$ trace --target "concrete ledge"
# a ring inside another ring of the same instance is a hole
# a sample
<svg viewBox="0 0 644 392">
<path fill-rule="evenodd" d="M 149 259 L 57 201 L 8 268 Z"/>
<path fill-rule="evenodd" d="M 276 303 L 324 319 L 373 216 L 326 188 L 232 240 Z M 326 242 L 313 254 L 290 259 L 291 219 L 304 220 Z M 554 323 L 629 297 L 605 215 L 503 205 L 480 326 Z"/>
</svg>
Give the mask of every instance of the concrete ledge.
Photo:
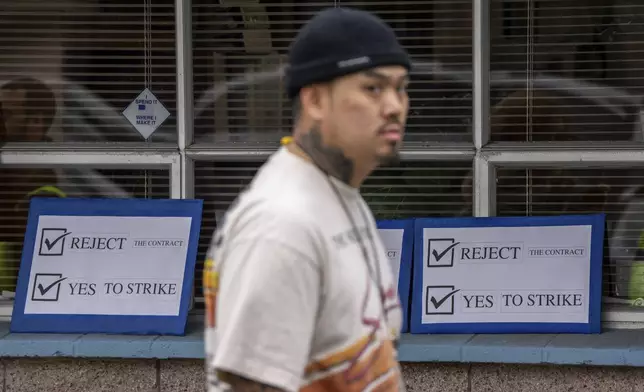
<svg viewBox="0 0 644 392">
<path fill-rule="evenodd" d="M 158 359 L 181 358 L 204 359 L 202 324 L 193 324 L 188 326 L 188 333 L 184 336 L 154 336 L 94 334 L 51 334 L 9 333 L 9 323 L 0 323 L 0 357 L 64 357 L 97 358 Z"/>
<path fill-rule="evenodd" d="M 644 330 L 610 330 L 598 335 L 546 334 L 524 335 L 404 335 L 400 342 L 400 362 L 488 363 L 623 366 L 644 367 Z M 171 359 L 204 359 L 202 323 L 189 324 L 187 336 L 144 336 L 85 334 L 19 334 L 9 333 L 9 324 L 0 322 L 0 357 L 65 357 L 88 358 Z"/>
<path fill-rule="evenodd" d="M 644 367 L 644 330 L 612 330 L 596 335 L 549 334 L 485 335 L 408 335 L 401 341 L 400 352 L 400 360 L 404 362 L 439 362 L 529 364 L 582 365 L 622 366 Z"/>
</svg>

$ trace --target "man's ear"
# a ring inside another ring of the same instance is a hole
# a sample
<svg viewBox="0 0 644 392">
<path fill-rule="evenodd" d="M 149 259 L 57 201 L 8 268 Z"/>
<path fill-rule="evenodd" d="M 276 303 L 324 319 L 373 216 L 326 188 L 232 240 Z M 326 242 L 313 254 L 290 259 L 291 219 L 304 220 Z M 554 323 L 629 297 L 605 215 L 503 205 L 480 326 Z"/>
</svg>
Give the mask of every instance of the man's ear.
<svg viewBox="0 0 644 392">
<path fill-rule="evenodd" d="M 314 85 L 312 86 L 308 86 L 300 90 L 301 113 L 312 119 L 314 121 L 320 121 L 323 116 L 323 112 L 322 91 L 321 86 Z"/>
</svg>

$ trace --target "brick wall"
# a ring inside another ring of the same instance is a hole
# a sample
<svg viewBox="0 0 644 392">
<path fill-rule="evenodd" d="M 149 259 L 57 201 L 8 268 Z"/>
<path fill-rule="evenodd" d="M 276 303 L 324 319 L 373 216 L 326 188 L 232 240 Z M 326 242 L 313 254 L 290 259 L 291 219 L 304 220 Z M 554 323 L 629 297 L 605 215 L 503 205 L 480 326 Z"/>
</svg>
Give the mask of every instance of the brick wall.
<svg viewBox="0 0 644 392">
<path fill-rule="evenodd" d="M 29 391 L 66 392 L 131 392 L 193 392 L 205 390 L 203 365 L 201 360 L 105 360 L 61 359 L 1 359 L 0 364 L 0 392 L 25 392 Z M 586 392 L 633 391 L 644 390 L 644 368 L 633 368 L 501 365 L 491 364 L 404 364 L 403 369 L 409 392 Z"/>
</svg>

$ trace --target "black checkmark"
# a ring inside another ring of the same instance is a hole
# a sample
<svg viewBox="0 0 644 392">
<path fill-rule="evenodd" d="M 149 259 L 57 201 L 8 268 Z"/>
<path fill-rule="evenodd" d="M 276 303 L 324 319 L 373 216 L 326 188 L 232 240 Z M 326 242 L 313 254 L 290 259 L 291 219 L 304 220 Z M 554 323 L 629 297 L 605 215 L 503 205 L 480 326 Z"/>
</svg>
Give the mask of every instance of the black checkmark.
<svg viewBox="0 0 644 392">
<path fill-rule="evenodd" d="M 50 240 L 46 238 L 44 239 L 44 243 L 47 248 L 47 250 L 51 251 L 52 248 L 62 239 L 68 235 L 72 233 L 71 232 L 67 232 L 54 239 L 51 243 Z"/>
<path fill-rule="evenodd" d="M 439 300 L 437 301 L 435 297 L 431 296 L 430 300 L 436 309 L 437 309 L 446 301 L 453 295 L 459 291 L 460 291 L 460 289 L 456 289 L 446 295 Z"/>
<path fill-rule="evenodd" d="M 452 244 L 440 253 L 439 253 L 434 249 L 433 248 L 432 253 L 434 257 L 437 262 L 441 260 L 447 253 L 460 243 L 461 242 L 457 242 Z"/>
<path fill-rule="evenodd" d="M 41 296 L 43 296 L 55 286 L 67 278 L 61 278 L 48 285 L 50 286 L 44 287 L 40 282 L 37 287 L 40 292 Z"/>
</svg>

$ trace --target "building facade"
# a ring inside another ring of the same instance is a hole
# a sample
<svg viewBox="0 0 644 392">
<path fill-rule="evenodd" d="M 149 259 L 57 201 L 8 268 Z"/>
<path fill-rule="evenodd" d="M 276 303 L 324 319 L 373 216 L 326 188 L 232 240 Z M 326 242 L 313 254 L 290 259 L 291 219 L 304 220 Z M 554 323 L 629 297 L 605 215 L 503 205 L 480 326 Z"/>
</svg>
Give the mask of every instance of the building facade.
<svg viewBox="0 0 644 392">
<path fill-rule="evenodd" d="M 474 337 L 441 340 L 422 346 L 435 353 L 423 357 L 411 341 L 405 369 L 410 391 L 610 390 L 616 386 L 639 390 L 644 373 L 622 350 L 632 352 L 643 339 L 636 331 L 644 325 L 644 312 L 626 300 L 631 268 L 638 261 L 639 239 L 644 226 L 644 196 L 640 187 L 644 179 L 644 4 L 635 0 L 393 0 L 389 1 L 137 0 L 132 4 L 123 0 L 3 0 L 0 4 L 0 184 L 0 287 L 4 290 L 0 310 L 5 324 L 9 318 L 30 192 L 48 185 L 58 197 L 200 198 L 205 201 L 195 285 L 194 318 L 198 320 L 202 309 L 201 270 L 208 241 L 221 215 L 284 136 L 290 132 L 290 104 L 283 91 L 280 71 L 289 45 L 299 27 L 319 9 L 335 6 L 357 7 L 374 12 L 391 24 L 416 62 L 411 87 L 411 108 L 402 165 L 379 170 L 366 181 L 362 192 L 378 218 L 543 215 L 606 212 L 607 222 L 604 252 L 603 313 L 605 327 L 619 329 L 615 344 L 589 339 L 554 347 L 567 353 L 559 361 L 548 356 L 548 347 L 558 337 L 513 337 L 486 341 L 478 355 L 464 349 Z M 71 338 L 35 337 L 0 351 L 5 391 L 26 390 L 48 382 L 53 390 L 203 390 L 199 334 L 194 333 L 180 355 L 154 350 L 139 355 L 135 349 L 122 348 L 106 338 L 88 347 Z M 144 91 L 148 91 L 169 111 L 169 117 L 148 136 L 122 113 Z M 504 352 L 503 348 L 520 350 L 518 357 Z M 596 346 L 613 352 L 587 351 Z M 138 348 L 136 338 L 124 341 Z"/>
</svg>

